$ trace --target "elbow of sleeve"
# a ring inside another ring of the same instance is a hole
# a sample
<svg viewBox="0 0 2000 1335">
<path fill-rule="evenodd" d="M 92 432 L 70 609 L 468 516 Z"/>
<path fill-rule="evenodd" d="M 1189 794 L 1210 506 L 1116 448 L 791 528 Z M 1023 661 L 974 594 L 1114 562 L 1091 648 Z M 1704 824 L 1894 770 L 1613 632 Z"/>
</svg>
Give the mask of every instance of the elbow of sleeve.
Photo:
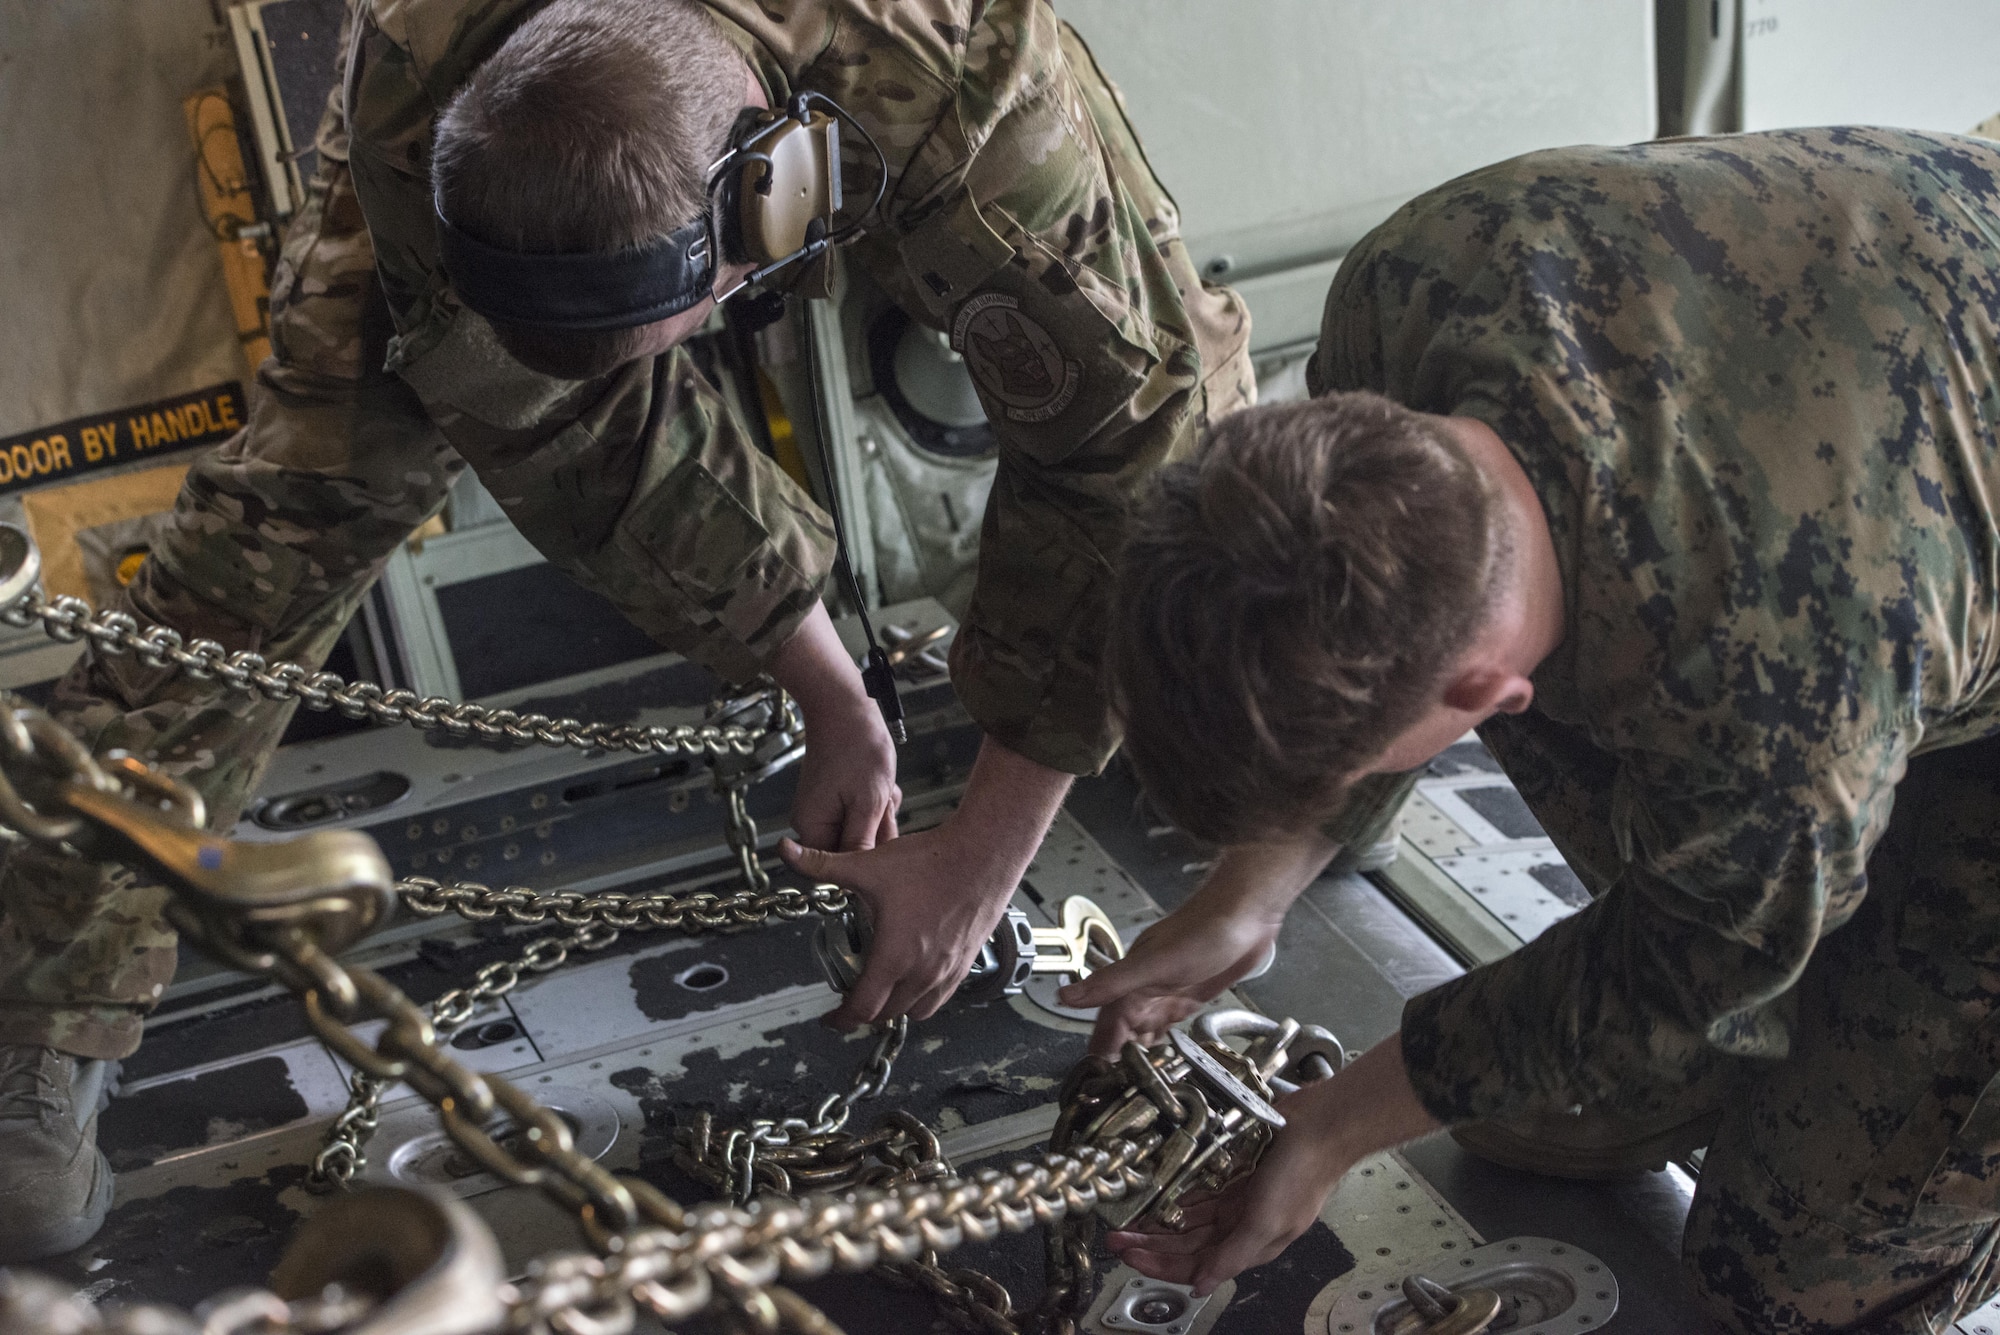
<svg viewBox="0 0 2000 1335">
<path fill-rule="evenodd" d="M 951 652 L 952 680 L 963 706 L 989 737 L 1037 764 L 1079 776 L 1098 774 L 1118 747 L 1119 737 L 1104 693 L 1094 670 L 1030 660 L 968 622 L 958 633 Z"/>
</svg>

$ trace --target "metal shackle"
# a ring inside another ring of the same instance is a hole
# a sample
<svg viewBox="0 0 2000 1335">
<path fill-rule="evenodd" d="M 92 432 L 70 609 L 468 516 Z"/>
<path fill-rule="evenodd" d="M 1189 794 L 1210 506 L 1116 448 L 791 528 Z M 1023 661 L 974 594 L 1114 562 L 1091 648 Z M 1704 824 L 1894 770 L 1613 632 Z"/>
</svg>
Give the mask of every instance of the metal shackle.
<svg viewBox="0 0 2000 1335">
<path fill-rule="evenodd" d="M 403 1188 L 378 1188 L 334 1199 L 305 1221 L 271 1275 L 272 1290 L 289 1302 L 318 1295 L 334 1284 L 349 1292 L 364 1291 L 375 1301 L 367 1316 L 343 1331 L 341 1335 L 472 1335 L 501 1327 L 509 1313 L 499 1293 L 509 1273 L 493 1234 L 471 1208 L 448 1196 Z"/>
<path fill-rule="evenodd" d="M 1276 1061 L 1259 1061 L 1270 1068 L 1261 1072 L 1275 1091 L 1282 1094 L 1294 1093 L 1300 1085 L 1331 1077 L 1345 1065 L 1347 1058 L 1344 1046 L 1332 1032 L 1319 1025 L 1291 1025 L 1293 1031 L 1274 1053 L 1261 1054 Z M 1190 1024 L 1191 1031 L 1202 1041 L 1221 1046 L 1230 1036 L 1252 1039 L 1252 1057 L 1259 1056 L 1260 1041 L 1277 1038 L 1289 1024 L 1241 1008 L 1222 1008 L 1203 1013 Z"/>
<path fill-rule="evenodd" d="M 36 589 L 41 570 L 38 550 L 27 533 L 16 525 L 0 523 L 0 609 L 12 607 Z"/>
</svg>

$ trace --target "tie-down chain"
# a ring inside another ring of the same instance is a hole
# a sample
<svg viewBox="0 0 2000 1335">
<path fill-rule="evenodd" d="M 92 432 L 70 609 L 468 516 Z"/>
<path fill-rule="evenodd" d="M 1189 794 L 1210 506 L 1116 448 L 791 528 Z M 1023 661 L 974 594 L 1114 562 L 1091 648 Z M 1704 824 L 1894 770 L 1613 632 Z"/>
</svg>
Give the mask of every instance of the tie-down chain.
<svg viewBox="0 0 2000 1335">
<path fill-rule="evenodd" d="M 0 619 L 22 628 L 39 622 L 51 637 L 67 643 L 87 639 L 103 654 L 135 654 L 148 668 L 172 667 L 188 677 L 380 723 L 399 723 L 507 745 L 533 742 L 584 749 L 699 756 L 710 766 L 725 803 L 725 835 L 744 888 L 730 895 L 577 895 L 415 878 L 396 883 L 404 908 L 425 917 L 448 911 L 475 922 L 501 917 L 520 925 L 556 919 L 568 933 L 532 942 L 517 959 L 489 964 L 467 985 L 434 1002 L 430 1021 L 447 1038 L 481 1007 L 506 995 L 526 979 L 558 969 L 575 954 L 602 951 L 627 930 L 672 930 L 691 934 L 816 915 L 851 914 L 844 890 L 830 885 L 774 890 L 758 855 L 758 831 L 747 805 L 748 788 L 797 761 L 804 751 L 803 726 L 794 701 L 771 686 L 719 703 L 701 725 L 634 727 L 584 723 L 429 697 L 239 652 L 113 611 L 96 612 L 82 599 L 66 596 L 46 601 L 39 592 L 40 555 L 22 529 L 0 523 Z M 366 1164 L 365 1146 L 377 1127 L 385 1083 L 358 1066 L 351 1077 L 348 1103 L 329 1128 L 308 1180 L 317 1189 L 345 1187 Z M 974 966 L 975 989 L 997 975 L 1002 991 L 1019 992 L 1035 950 L 1027 945 L 1025 918 L 1012 910 Z M 848 1103 L 869 1093 L 866 1067 L 845 1098 L 831 1095 L 809 1124 L 829 1132 L 845 1122 Z M 869 1066 L 893 1062 L 901 1031 L 884 1033 Z M 891 663 L 928 647 L 935 633 L 900 647 Z M 746 1181 L 752 1171 L 755 1142 L 747 1142 L 740 1173 Z M 187 793 L 195 826 L 203 821 L 198 794 Z M 15 804 L 0 813 L 18 822 L 32 818 Z M 1117 935 L 1101 922 L 1114 948 Z"/>
<path fill-rule="evenodd" d="M 922 1136 L 897 1170 L 846 1190 L 685 1209 L 642 1180 L 616 1175 L 577 1150 L 568 1123 L 502 1077 L 474 1072 L 451 1056 L 427 1014 L 378 974 L 335 957 L 388 916 L 396 886 L 373 840 L 352 831 L 317 832 L 276 844 L 235 844 L 199 829 L 200 801 L 181 784 L 124 755 L 98 762 L 57 723 L 23 703 L 0 695 L 0 819 L 22 835 L 80 855 L 132 863 L 158 876 L 171 893 L 169 914 L 191 943 L 236 967 L 279 980 L 300 994 L 314 1032 L 357 1069 L 382 1082 L 403 1081 L 437 1109 L 448 1136 L 485 1169 L 511 1183 L 535 1187 L 570 1208 L 599 1254 L 547 1258 L 520 1284 L 490 1286 L 497 1313 L 463 1303 L 461 1323 L 423 1326 L 442 1335 L 485 1330 L 627 1331 L 640 1308 L 671 1324 L 708 1311 L 741 1331 L 831 1331 L 831 1322 L 780 1283 L 883 1265 L 913 1266 L 919 1281 L 948 1294 L 969 1295 L 961 1309 L 986 1329 L 1021 1329 L 1004 1290 L 985 1277 L 944 1273 L 934 1259 L 968 1241 L 1049 1225 L 1052 1283 L 1026 1329 L 1068 1332 L 1090 1300 L 1088 1233 L 1093 1210 L 1168 1219 L 1189 1190 L 1216 1188 L 1249 1170 L 1273 1126 L 1269 1098 L 1297 1026 L 1285 1024 L 1240 1055 L 1225 1043 L 1182 1035 L 1149 1050 L 1129 1045 L 1118 1063 L 1086 1062 L 1068 1083 L 1050 1151 L 1005 1170 L 954 1173 Z M 428 1285 L 448 1282 L 420 1265 L 399 1271 L 408 1281 L 358 1315 L 327 1290 L 237 1296 L 186 1328 L 224 1335 L 246 1332 L 419 1329 L 419 1323 L 371 1322 L 412 1300 L 437 1313 Z M 372 1046 L 351 1032 L 371 1020 L 385 1022 Z M 63 1329 L 60 1311 L 29 1330 Z M 501 1139 L 491 1130 L 503 1118 L 516 1132 Z"/>
<path fill-rule="evenodd" d="M 509 994 L 525 981 L 559 969 L 575 955 L 605 950 L 626 930 L 670 930 L 691 934 L 842 911 L 848 903 L 845 891 L 834 885 L 775 889 L 758 856 L 758 830 L 747 809 L 747 788 L 800 759 L 804 737 L 789 701 L 777 692 L 762 691 L 716 703 L 708 713 L 711 728 L 740 730 L 758 737 L 748 753 L 708 756 L 715 783 L 725 799 L 725 831 L 743 887 L 727 895 L 704 892 L 676 895 L 539 893 L 520 887 L 493 888 L 470 882 L 444 884 L 423 877 L 395 883 L 403 907 L 422 917 L 450 912 L 468 920 L 537 924 L 554 919 L 568 931 L 531 942 L 518 957 L 485 965 L 466 986 L 450 990 L 432 1002 L 430 1020 L 440 1038 L 449 1038 L 482 1008 Z M 348 1102 L 326 1131 L 306 1184 L 321 1191 L 348 1186 L 367 1163 L 365 1147 L 379 1125 L 380 1102 L 390 1084 L 357 1066 L 350 1080 Z"/>
<path fill-rule="evenodd" d="M 0 620 L 23 629 L 39 623 L 51 638 L 68 644 L 87 639 L 100 654 L 135 656 L 142 664 L 280 702 L 295 700 L 310 710 L 336 710 L 351 718 L 443 731 L 455 737 L 507 745 L 536 744 L 585 750 L 712 758 L 751 756 L 768 735 L 763 727 L 716 718 L 699 725 L 615 725 L 493 708 L 364 681 L 349 682 L 337 674 L 291 662 L 272 662 L 250 651 L 230 651 L 218 641 L 191 639 L 168 627 L 144 624 L 127 612 L 93 610 L 86 600 L 67 595 L 45 600 L 39 591 L 40 557 L 25 531 L 0 523 Z M 794 734 L 802 736 L 794 705 L 779 692 L 764 692 Z"/>
</svg>

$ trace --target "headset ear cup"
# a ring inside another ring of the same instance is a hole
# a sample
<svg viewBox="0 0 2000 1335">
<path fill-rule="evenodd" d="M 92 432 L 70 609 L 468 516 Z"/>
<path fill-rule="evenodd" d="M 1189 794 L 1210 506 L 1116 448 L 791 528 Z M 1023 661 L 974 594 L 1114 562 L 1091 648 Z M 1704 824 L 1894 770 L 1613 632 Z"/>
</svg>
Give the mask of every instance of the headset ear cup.
<svg viewBox="0 0 2000 1335">
<path fill-rule="evenodd" d="M 711 234 L 720 246 L 717 268 L 731 265 L 762 262 L 747 253 L 741 221 L 741 177 L 746 169 L 732 165 L 724 170 L 710 193 Z"/>
<path fill-rule="evenodd" d="M 711 169 L 709 192 L 711 236 L 716 240 L 720 265 L 749 264 L 762 276 L 793 261 L 816 254 L 855 230 L 859 221 L 836 235 L 833 224 L 843 202 L 840 159 L 841 119 L 848 114 L 822 95 L 804 92 L 793 99 L 785 114 L 746 109 L 738 118 L 725 155 Z M 864 127 L 854 123 L 881 161 L 883 176 L 868 212 L 879 202 L 887 181 L 887 162 Z"/>
<path fill-rule="evenodd" d="M 775 123 L 754 141 L 755 154 L 746 154 L 738 188 L 743 247 L 759 265 L 781 262 L 809 245 L 811 223 L 821 221 L 823 236 L 832 193 L 828 130 L 832 119 L 815 111 L 804 122 L 788 118 Z"/>
<path fill-rule="evenodd" d="M 763 265 L 768 259 L 749 253 L 742 226 L 742 195 L 745 173 L 757 169 L 761 163 L 750 155 L 749 143 L 776 119 L 773 113 L 756 107 L 746 107 L 738 114 L 728 137 L 728 151 L 715 169 L 710 188 L 711 235 L 721 244 L 716 267 L 737 264 Z"/>
</svg>

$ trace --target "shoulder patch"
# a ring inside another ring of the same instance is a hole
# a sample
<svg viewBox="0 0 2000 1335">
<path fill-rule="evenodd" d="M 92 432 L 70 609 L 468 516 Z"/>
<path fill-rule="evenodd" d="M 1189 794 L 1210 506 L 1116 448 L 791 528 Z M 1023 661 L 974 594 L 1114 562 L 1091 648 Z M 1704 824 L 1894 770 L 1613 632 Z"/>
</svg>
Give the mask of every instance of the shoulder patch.
<svg viewBox="0 0 2000 1335">
<path fill-rule="evenodd" d="M 976 384 L 1001 405 L 1007 418 L 1021 422 L 1042 422 L 1058 416 L 1076 397 L 1081 377 L 1081 363 L 1067 356 L 1041 324 L 1021 311 L 1019 299 L 1009 294 L 989 292 L 976 295 L 961 308 L 951 329 L 951 347 L 963 356 Z"/>
</svg>

